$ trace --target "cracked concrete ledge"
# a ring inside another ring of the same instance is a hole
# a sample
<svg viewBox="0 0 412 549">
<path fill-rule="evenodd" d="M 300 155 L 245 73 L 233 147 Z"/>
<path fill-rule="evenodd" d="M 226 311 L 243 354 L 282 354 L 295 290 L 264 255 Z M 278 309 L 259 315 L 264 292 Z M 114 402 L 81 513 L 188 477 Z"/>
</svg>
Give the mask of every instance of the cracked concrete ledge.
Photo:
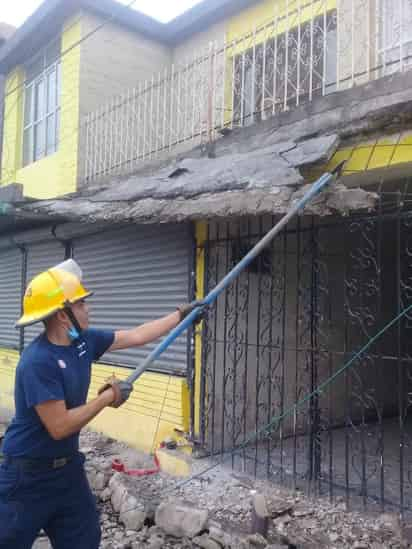
<svg viewBox="0 0 412 549">
<path fill-rule="evenodd" d="M 25 212 L 45 216 L 51 221 L 64 220 L 70 222 L 95 223 L 106 222 L 115 223 L 128 222 L 151 223 L 155 220 L 162 223 L 178 222 L 188 220 L 193 220 L 262 214 L 281 215 L 286 213 L 289 209 L 311 186 L 306 184 L 297 191 L 292 188 L 278 187 L 271 190 L 235 191 L 228 191 L 212 194 L 205 193 L 196 198 L 165 200 L 148 198 L 136 201 L 97 202 L 81 198 L 75 198 L 71 200 L 45 201 L 34 203 L 23 208 L 16 208 L 16 214 L 24 216 Z M 354 211 L 365 210 L 373 210 L 378 200 L 378 194 L 357 188 L 349 189 L 338 183 L 333 189 L 322 194 L 304 209 L 304 213 L 308 215 L 326 216 L 338 213 L 346 215 Z"/>
<path fill-rule="evenodd" d="M 266 214 L 283 215 L 302 193 L 304 182 L 300 170 L 323 165 L 346 140 L 365 137 L 380 131 L 389 132 L 412 126 L 412 70 L 402 74 L 392 75 L 359 87 L 334 93 L 255 125 L 236 130 L 212 144 L 209 150 L 199 147 L 172 160 L 154 163 L 129 176 L 114 176 L 97 187 L 84 188 L 78 193 L 59 199 L 15 203 L 14 218 L 20 220 L 31 218 L 53 221 L 164 223 L 235 216 Z M 306 208 L 305 213 L 318 215 L 345 214 L 355 211 L 374 209 L 377 199 L 376 194 L 336 184 L 332 191 L 323 194 L 317 201 Z M 365 178 L 378 176 L 366 174 Z"/>
</svg>

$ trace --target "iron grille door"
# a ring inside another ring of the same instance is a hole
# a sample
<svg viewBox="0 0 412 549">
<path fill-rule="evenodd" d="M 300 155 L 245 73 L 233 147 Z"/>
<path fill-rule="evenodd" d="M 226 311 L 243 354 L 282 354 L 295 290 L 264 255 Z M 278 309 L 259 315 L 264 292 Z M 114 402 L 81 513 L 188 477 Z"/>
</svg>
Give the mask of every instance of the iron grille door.
<svg viewBox="0 0 412 549">
<path fill-rule="evenodd" d="M 21 282 L 22 260 L 22 253 L 18 248 L 4 249 L 0 253 L 0 346 L 6 348 L 19 349 L 19 331 L 14 328 L 14 324 L 20 315 L 21 301 Z"/>
<path fill-rule="evenodd" d="M 176 225 L 168 226 L 136 226 L 123 228 L 79 238 L 73 241 L 73 254 L 83 270 L 85 286 L 95 293 L 90 300 L 91 323 L 99 328 L 114 329 L 127 329 L 160 317 L 175 310 L 178 304 L 187 301 L 189 290 L 189 271 L 190 237 L 188 226 Z M 182 335 L 153 366 L 157 370 L 184 373 L 187 365 L 187 335 Z M 142 360 L 155 345 L 151 344 L 144 347 L 109 353 L 104 356 L 105 361 L 132 367 Z"/>
</svg>

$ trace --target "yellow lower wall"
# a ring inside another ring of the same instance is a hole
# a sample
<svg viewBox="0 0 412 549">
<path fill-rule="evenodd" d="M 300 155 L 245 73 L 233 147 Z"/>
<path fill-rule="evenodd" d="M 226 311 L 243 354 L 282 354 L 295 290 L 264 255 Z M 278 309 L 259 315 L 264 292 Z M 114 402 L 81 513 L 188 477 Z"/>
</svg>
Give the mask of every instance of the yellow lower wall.
<svg viewBox="0 0 412 549">
<path fill-rule="evenodd" d="M 189 426 L 189 392 L 185 379 L 167 375 L 148 373 L 142 376 L 135 385 L 135 389 L 129 401 L 122 407 L 116 410 L 112 409 L 106 409 L 92 422 L 91 427 L 111 437 L 125 442 L 145 452 L 151 452 L 158 447 L 159 443 L 166 438 L 171 437 L 176 438 L 174 430 L 178 429 L 187 433 Z M 17 352 L 4 349 L 0 349 L 0 409 L 13 410 L 14 406 L 14 382 L 15 370 L 19 357 Z M 92 380 L 90 389 L 89 398 L 94 398 L 97 394 L 98 389 L 113 372 L 120 378 L 125 378 L 131 372 L 127 369 L 111 367 L 99 364 L 93 366 Z"/>
<path fill-rule="evenodd" d="M 160 442 L 169 437 L 176 438 L 174 428 L 188 433 L 189 425 L 189 394 L 187 384 L 185 379 L 162 374 L 146 373 L 138 381 L 128 402 L 119 409 L 106 409 L 90 424 L 93 428 L 114 438 L 125 442 L 146 452 L 151 452 L 157 448 Z M 115 368 L 103 365 L 94 365 L 89 397 L 95 397 L 100 386 L 104 384 L 105 380 L 113 374 L 122 379 L 126 378 L 131 372 L 123 368 Z"/>
<path fill-rule="evenodd" d="M 16 351 L 0 349 L 0 414 L 3 410 L 14 411 L 14 386 L 15 368 L 20 354 Z"/>
</svg>

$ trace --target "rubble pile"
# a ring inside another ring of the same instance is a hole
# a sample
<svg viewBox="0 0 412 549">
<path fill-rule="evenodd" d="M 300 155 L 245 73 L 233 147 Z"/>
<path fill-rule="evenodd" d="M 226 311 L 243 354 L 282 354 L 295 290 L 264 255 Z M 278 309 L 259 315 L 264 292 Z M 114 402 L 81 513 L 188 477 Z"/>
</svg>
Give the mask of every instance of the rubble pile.
<svg viewBox="0 0 412 549">
<path fill-rule="evenodd" d="M 262 549 L 412 549 L 412 539 L 408 539 L 408 528 L 402 530 L 398 517 L 391 513 L 368 515 L 358 512 L 346 513 L 343 500 L 332 504 L 326 500 L 310 500 L 301 494 L 292 493 L 267 483 L 237 475 L 228 469 L 220 467 L 184 485 L 181 480 L 162 473 L 144 477 L 133 477 L 111 471 L 112 459 L 120 458 L 131 467 L 145 467 L 151 465 L 150 459 L 122 444 L 92 432 L 82 434 L 82 450 L 87 456 L 87 476 L 98 499 L 101 512 L 102 536 L 101 549 Z M 270 515 L 267 535 L 251 534 L 253 496 L 257 493 L 264 494 Z M 44 540 L 39 540 L 34 549 L 47 549 Z"/>
</svg>

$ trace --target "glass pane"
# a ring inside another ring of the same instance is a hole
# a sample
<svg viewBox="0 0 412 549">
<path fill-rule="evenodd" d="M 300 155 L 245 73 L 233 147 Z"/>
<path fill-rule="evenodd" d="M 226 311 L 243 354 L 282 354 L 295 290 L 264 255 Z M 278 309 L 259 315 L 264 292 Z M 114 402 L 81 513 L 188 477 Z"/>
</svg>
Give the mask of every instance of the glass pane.
<svg viewBox="0 0 412 549">
<path fill-rule="evenodd" d="M 24 112 L 24 126 L 28 126 L 33 120 L 33 107 L 32 102 L 33 90 L 33 86 L 30 86 L 25 89 L 25 96 L 24 103 L 25 107 Z"/>
<path fill-rule="evenodd" d="M 56 72 L 54 68 L 52 71 L 48 73 L 47 78 L 47 97 L 48 95 L 47 104 L 47 112 L 50 113 L 54 112 L 56 105 Z"/>
<path fill-rule="evenodd" d="M 23 166 L 30 164 L 33 160 L 33 127 L 30 127 L 24 131 L 23 140 Z"/>
<path fill-rule="evenodd" d="M 56 150 L 56 124 L 55 115 L 53 114 L 47 117 L 47 125 L 46 136 L 47 142 L 46 146 L 47 154 L 53 154 Z"/>
<path fill-rule="evenodd" d="M 326 85 L 327 85 L 326 92 L 329 93 L 336 91 L 337 69 L 337 65 L 336 61 L 337 57 L 337 30 L 330 30 L 327 34 L 326 57 L 325 75 Z"/>
<path fill-rule="evenodd" d="M 56 146 L 55 148 L 57 151 L 59 143 L 60 123 L 60 110 L 59 108 L 56 112 L 56 136 L 55 134 Z"/>
<path fill-rule="evenodd" d="M 36 59 L 32 59 L 26 67 L 26 80 L 29 81 L 34 79 L 41 74 L 44 69 L 44 59 L 42 55 L 40 55 L 35 58 Z"/>
<path fill-rule="evenodd" d="M 61 71 L 61 63 L 58 63 L 56 68 L 57 72 L 57 76 L 56 78 L 57 82 L 56 87 L 57 85 L 57 106 L 60 106 L 61 100 L 61 78 L 62 80 Z"/>
<path fill-rule="evenodd" d="M 45 56 L 46 68 L 57 60 L 60 54 L 61 46 L 60 39 L 58 39 L 53 42 L 46 48 Z"/>
<path fill-rule="evenodd" d="M 45 123 L 46 122 L 42 121 L 35 126 L 34 131 L 34 160 L 37 160 L 45 155 Z"/>
<path fill-rule="evenodd" d="M 45 82 L 42 78 L 35 86 L 35 121 L 38 121 L 44 117 L 45 113 Z"/>
</svg>

